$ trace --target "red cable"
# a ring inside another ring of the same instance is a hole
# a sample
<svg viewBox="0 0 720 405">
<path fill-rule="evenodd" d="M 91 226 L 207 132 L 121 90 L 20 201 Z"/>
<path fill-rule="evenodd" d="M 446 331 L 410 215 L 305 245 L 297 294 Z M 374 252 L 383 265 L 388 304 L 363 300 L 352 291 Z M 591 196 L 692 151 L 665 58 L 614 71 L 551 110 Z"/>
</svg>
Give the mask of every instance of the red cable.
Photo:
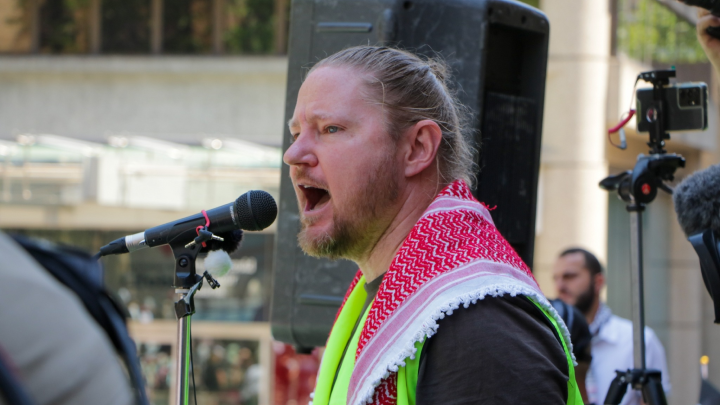
<svg viewBox="0 0 720 405">
<path fill-rule="evenodd" d="M 196 233 L 199 237 L 199 230 L 204 228 L 206 229 L 209 227 L 210 223 L 209 217 L 207 215 L 205 210 L 202 210 L 201 212 L 205 218 L 206 219 L 206 223 L 204 227 L 202 226 L 197 226 L 196 229 Z M 204 248 L 206 247 L 206 242 L 202 242 L 203 249 Z"/>
<path fill-rule="evenodd" d="M 629 111 L 628 116 L 615 126 L 609 129 L 608 132 L 610 134 L 617 132 L 628 123 L 630 119 L 634 116 L 636 110 L 632 109 L 630 110 Z"/>
<path fill-rule="evenodd" d="M 628 116 L 615 126 L 609 129 L 608 130 L 608 139 L 610 144 L 621 149 L 626 149 L 621 145 L 615 144 L 612 139 L 611 135 L 621 130 L 629 121 L 633 117 L 636 112 L 633 108 L 628 111 Z"/>
</svg>

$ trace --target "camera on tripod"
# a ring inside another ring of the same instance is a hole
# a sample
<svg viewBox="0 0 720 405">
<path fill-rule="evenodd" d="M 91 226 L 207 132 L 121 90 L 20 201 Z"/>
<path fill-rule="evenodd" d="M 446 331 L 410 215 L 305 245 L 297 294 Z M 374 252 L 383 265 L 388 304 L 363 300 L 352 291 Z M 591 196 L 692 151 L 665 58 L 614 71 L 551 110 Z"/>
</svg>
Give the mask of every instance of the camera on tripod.
<svg viewBox="0 0 720 405">
<path fill-rule="evenodd" d="M 660 91 L 666 110 L 665 130 L 669 132 L 681 131 L 704 130 L 708 127 L 707 108 L 708 92 L 706 83 L 680 83 L 663 86 Z M 654 89 L 650 88 L 637 89 L 636 95 L 637 105 L 637 132 L 649 132 L 654 116 L 658 113 L 653 108 Z"/>
<path fill-rule="evenodd" d="M 637 104 L 637 132 L 649 132 L 649 138 L 650 155 L 639 154 L 635 169 L 604 178 L 600 183 L 601 188 L 608 191 L 617 191 L 621 200 L 638 207 L 641 211 L 643 205 L 648 204 L 657 197 L 658 188 L 672 195 L 672 190 L 664 182 L 674 180 L 674 174 L 677 169 L 685 166 L 685 159 L 679 155 L 665 153 L 665 141 L 671 137 L 667 132 L 701 130 L 708 128 L 707 109 L 708 102 L 707 85 L 701 82 L 675 83 L 671 84 L 670 79 L 676 76 L 676 70 L 660 70 L 640 73 L 637 78 L 653 85 L 652 88 L 638 89 L 636 93 Z"/>
<path fill-rule="evenodd" d="M 637 132 L 649 132 L 649 155 L 639 154 L 634 170 L 607 177 L 600 182 L 600 187 L 608 191 L 617 191 L 620 198 L 627 203 L 627 209 L 630 214 L 633 300 L 632 301 L 633 325 L 633 369 L 619 370 L 608 391 L 604 404 L 617 405 L 621 403 L 628 386 L 636 390 L 642 391 L 644 402 L 650 405 L 667 405 L 661 381 L 661 374 L 659 370 L 647 369 L 645 359 L 643 267 L 642 216 L 646 206 L 656 198 L 659 189 L 672 195 L 673 191 L 665 182 L 672 181 L 676 170 L 686 165 L 683 156 L 667 152 L 664 148 L 670 131 L 702 130 L 707 128 L 707 85 L 703 83 L 692 83 L 670 84 L 670 79 L 676 76 L 675 70 L 659 70 L 640 73 L 637 78 L 636 83 L 642 80 L 649 83 L 654 87 L 637 91 Z M 609 132 L 613 132 L 622 128 L 634 114 L 632 110 L 628 117 Z M 703 4 L 715 5 L 716 1 L 707 0 Z"/>
</svg>

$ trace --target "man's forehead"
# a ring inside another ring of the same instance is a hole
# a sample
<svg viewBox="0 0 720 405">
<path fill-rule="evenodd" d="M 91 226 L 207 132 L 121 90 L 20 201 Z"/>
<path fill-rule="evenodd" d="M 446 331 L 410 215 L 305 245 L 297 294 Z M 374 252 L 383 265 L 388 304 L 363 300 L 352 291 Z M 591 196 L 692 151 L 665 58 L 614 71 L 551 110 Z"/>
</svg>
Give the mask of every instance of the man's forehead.
<svg viewBox="0 0 720 405">
<path fill-rule="evenodd" d="M 364 83 L 357 71 L 348 68 L 338 67 L 322 67 L 308 76 L 300 89 L 293 116 L 287 124 L 291 127 L 298 127 L 304 121 L 309 122 L 325 120 L 331 120 L 352 121 L 364 113 L 381 112 L 383 110 L 366 99 L 366 94 L 363 88 Z"/>
<path fill-rule="evenodd" d="M 570 275 L 577 274 L 583 271 L 585 269 L 578 267 L 560 267 L 556 269 L 556 273 L 557 273 L 565 275 Z"/>
<path fill-rule="evenodd" d="M 566 272 L 570 272 L 574 273 L 579 271 L 585 269 L 585 264 L 584 257 L 579 253 L 573 253 L 562 256 L 558 259 L 556 263 L 556 271 Z"/>
</svg>

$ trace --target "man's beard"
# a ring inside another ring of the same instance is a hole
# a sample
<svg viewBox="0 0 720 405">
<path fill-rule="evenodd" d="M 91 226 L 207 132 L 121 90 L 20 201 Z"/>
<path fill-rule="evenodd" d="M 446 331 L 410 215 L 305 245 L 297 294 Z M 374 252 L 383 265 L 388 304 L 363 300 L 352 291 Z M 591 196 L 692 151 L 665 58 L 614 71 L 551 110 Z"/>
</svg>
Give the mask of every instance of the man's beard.
<svg viewBox="0 0 720 405">
<path fill-rule="evenodd" d="M 308 228 L 313 224 L 301 216 L 301 230 L 298 235 L 298 242 L 303 251 L 310 256 L 328 258 L 332 260 L 343 258 L 352 259 L 362 255 L 372 249 L 387 225 L 383 219 L 383 211 L 398 198 L 397 168 L 394 159 L 395 154 L 393 149 L 382 161 L 378 163 L 365 179 L 354 196 L 351 196 L 347 205 L 343 207 L 333 206 L 332 228 L 319 237 L 311 238 Z M 332 197 L 329 203 L 334 204 Z M 363 181 L 359 177 L 357 181 Z"/>
<path fill-rule="evenodd" d="M 584 315 L 588 314 L 596 298 L 594 280 L 591 278 L 590 284 L 587 290 L 580 294 L 577 298 L 575 305 L 576 308 L 581 311 Z"/>
</svg>

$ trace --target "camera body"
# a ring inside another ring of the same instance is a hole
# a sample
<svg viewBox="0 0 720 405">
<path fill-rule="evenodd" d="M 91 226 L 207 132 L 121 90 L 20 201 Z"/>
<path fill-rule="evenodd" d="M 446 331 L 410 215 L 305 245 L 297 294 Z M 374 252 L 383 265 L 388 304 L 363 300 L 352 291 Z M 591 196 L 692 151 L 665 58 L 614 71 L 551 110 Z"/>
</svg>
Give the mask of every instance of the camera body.
<svg viewBox="0 0 720 405">
<path fill-rule="evenodd" d="M 708 126 L 707 109 L 707 84 L 699 82 L 689 82 L 664 86 L 660 89 L 663 102 L 665 130 L 669 132 L 682 131 L 705 130 Z M 637 128 L 638 132 L 649 132 L 652 124 L 657 118 L 658 111 L 654 106 L 654 88 L 643 88 L 636 91 Z"/>
</svg>

